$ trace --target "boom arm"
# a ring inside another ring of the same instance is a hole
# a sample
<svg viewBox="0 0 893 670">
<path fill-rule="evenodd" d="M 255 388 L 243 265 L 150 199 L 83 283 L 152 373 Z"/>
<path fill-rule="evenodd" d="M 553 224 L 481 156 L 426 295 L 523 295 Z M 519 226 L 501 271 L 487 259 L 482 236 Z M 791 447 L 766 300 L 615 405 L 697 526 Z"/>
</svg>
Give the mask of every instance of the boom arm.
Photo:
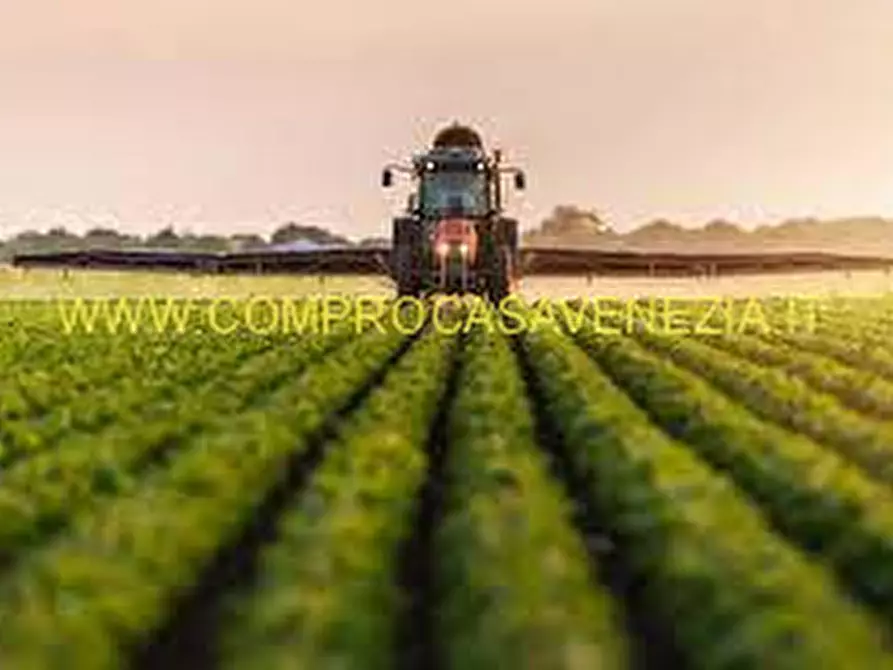
<svg viewBox="0 0 893 670">
<path fill-rule="evenodd" d="M 499 174 L 510 174 L 514 175 L 514 183 L 517 190 L 524 190 L 526 186 L 526 182 L 525 173 L 520 168 L 514 167 L 500 167 L 498 170 Z"/>
<path fill-rule="evenodd" d="M 393 185 L 393 172 L 399 172 L 407 174 L 415 174 L 415 170 L 409 166 L 393 163 L 385 166 L 382 172 L 382 186 L 387 188 Z"/>
<path fill-rule="evenodd" d="M 526 186 L 525 174 L 520 168 L 501 165 L 502 153 L 501 149 L 494 149 L 491 167 L 495 175 L 494 184 L 494 189 L 495 209 L 500 212 L 502 208 L 502 185 L 501 176 L 505 174 L 510 174 L 514 175 L 514 185 L 517 190 L 524 190 Z"/>
</svg>

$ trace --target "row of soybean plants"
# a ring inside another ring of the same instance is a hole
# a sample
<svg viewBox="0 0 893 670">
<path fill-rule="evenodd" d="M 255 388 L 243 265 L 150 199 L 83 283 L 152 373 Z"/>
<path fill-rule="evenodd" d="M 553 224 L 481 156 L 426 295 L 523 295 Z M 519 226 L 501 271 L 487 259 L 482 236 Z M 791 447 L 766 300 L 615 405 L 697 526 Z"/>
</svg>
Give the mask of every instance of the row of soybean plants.
<svg viewBox="0 0 893 670">
<path fill-rule="evenodd" d="M 785 369 L 740 357 L 689 337 L 667 337 L 659 334 L 640 332 L 634 336 L 646 347 L 673 362 L 709 380 L 715 386 L 738 400 L 760 416 L 836 449 L 882 481 L 893 482 L 893 448 L 889 442 L 893 432 L 893 420 L 868 417 L 848 407 L 836 396 L 815 389 L 802 379 L 790 375 Z"/>
<path fill-rule="evenodd" d="M 820 316 L 816 324 L 818 333 L 836 337 L 874 342 L 888 338 L 893 329 L 893 312 L 890 311 L 893 304 L 889 299 L 838 299 L 816 301 Z"/>
<path fill-rule="evenodd" d="M 801 378 L 810 386 L 816 390 L 834 395 L 846 406 L 859 412 L 883 420 L 893 419 L 893 382 L 877 375 L 872 371 L 849 366 L 826 356 L 798 349 L 792 345 L 779 340 L 771 341 L 750 335 L 744 334 L 720 337 L 703 337 L 701 341 L 763 366 L 777 369 L 785 374 Z"/>
<path fill-rule="evenodd" d="M 573 525 L 573 505 L 560 481 L 552 475 L 552 463 L 540 443 L 525 382 L 515 357 L 504 339 L 479 330 L 474 332 L 464 355 L 457 396 L 448 426 L 444 514 L 435 537 L 438 626 L 441 656 L 451 668 L 621 668 L 629 666 L 629 649 L 619 613 L 606 589 L 597 584 L 584 543 Z"/>
<path fill-rule="evenodd" d="M 724 474 L 761 507 L 776 529 L 835 569 L 853 594 L 888 618 L 893 617 L 893 495 L 888 487 L 838 453 L 806 437 L 760 418 L 735 398 L 720 391 L 713 379 L 676 365 L 664 349 L 658 354 L 639 345 L 631 338 L 608 338 L 594 334 L 581 334 L 576 340 L 618 387 L 647 414 L 648 418 L 672 437 L 682 442 L 703 461 Z"/>
<path fill-rule="evenodd" d="M 71 338 L 65 338 L 61 336 L 59 323 L 48 303 L 33 304 L 22 301 L 0 301 L 0 365 L 4 370 L 41 361 L 45 355 L 49 355 L 62 348 L 58 345 L 69 345 L 80 346 Z M 95 343 L 99 345 L 110 343 L 106 341 Z"/>
<path fill-rule="evenodd" d="M 405 627 L 411 596 L 399 588 L 400 548 L 412 534 L 426 477 L 435 477 L 433 461 L 439 448 L 443 461 L 441 510 L 431 539 L 434 588 L 427 594 L 433 634 L 430 651 L 443 667 L 473 668 L 626 668 L 623 638 L 617 631 L 608 597 L 591 586 L 585 550 L 570 524 L 568 506 L 539 452 L 522 381 L 506 342 L 477 333 L 461 345 L 452 337 L 429 336 L 395 368 L 341 433 L 304 494 L 282 521 L 279 541 L 264 553 L 260 582 L 248 596 L 233 603 L 224 657 L 230 668 L 393 668 L 400 662 L 401 625 Z M 434 425 L 445 402 L 447 409 L 441 438 Z M 455 395 L 448 399 L 450 371 L 457 365 Z M 458 360 L 449 362 L 456 347 Z"/>
<path fill-rule="evenodd" d="M 577 344 L 568 336 L 544 330 L 524 337 L 524 347 L 542 391 L 547 410 L 562 427 L 563 441 L 574 468 L 588 480 L 592 507 L 618 542 L 618 549 L 643 591 L 644 606 L 669 629 L 688 665 L 699 668 L 786 668 L 893 667 L 893 658 L 886 649 L 884 624 L 840 587 L 835 574 L 788 543 L 768 521 L 761 508 L 770 508 L 790 533 L 807 543 L 821 542 L 838 564 L 852 562 L 847 575 L 865 591 L 889 578 L 889 530 L 893 528 L 892 509 L 868 508 L 860 525 L 840 498 L 890 500 L 888 495 L 831 454 L 763 424 L 686 372 L 678 378 L 665 361 L 644 352 L 628 339 L 581 332 Z M 816 483 L 815 473 L 831 466 L 835 480 Z"/>
<path fill-rule="evenodd" d="M 16 326 L 34 346 L 21 351 L 0 340 L 0 353 L 9 352 L 10 359 L 4 367 L 5 382 L 1 389 L 0 417 L 6 421 L 41 417 L 48 412 L 59 412 L 78 402 L 67 414 L 86 416 L 90 409 L 112 401 L 121 392 L 128 393 L 133 386 L 144 387 L 154 382 L 163 383 L 191 360 L 194 366 L 214 365 L 222 352 L 244 353 L 251 347 L 260 348 L 288 342 L 289 338 L 283 332 L 261 337 L 241 330 L 224 336 L 198 324 L 181 332 L 172 329 L 162 332 L 140 331 L 118 335 L 77 332 L 66 335 L 59 326 L 34 333 L 34 323 L 25 320 Z M 44 310 L 53 310 L 49 304 Z"/>
<path fill-rule="evenodd" d="M 885 345 L 874 343 L 861 343 L 845 337 L 834 337 L 821 333 L 801 333 L 794 335 L 775 333 L 773 339 L 781 340 L 803 350 L 830 357 L 844 363 L 860 369 L 869 370 L 889 381 L 893 381 L 893 352 L 888 339 Z"/>
<path fill-rule="evenodd" d="M 848 300 L 843 302 L 846 309 L 822 309 L 821 302 L 814 328 L 789 333 L 778 330 L 761 336 L 773 343 L 782 342 L 798 349 L 828 357 L 858 369 L 873 372 L 889 381 L 893 381 L 893 328 L 883 322 L 885 314 L 875 307 L 861 305 L 850 309 L 855 301 Z"/>
<path fill-rule="evenodd" d="M 42 337 L 49 345 L 47 355 L 38 363 L 31 361 L 22 364 L 20 372 L 8 374 L 0 388 L 0 463 L 5 465 L 56 444 L 63 436 L 100 431 L 127 419 L 164 422 L 164 415 L 179 405 L 172 405 L 171 398 L 193 390 L 191 386 L 230 372 L 255 355 L 275 356 L 274 349 L 285 347 L 303 347 L 305 342 L 326 337 L 320 333 L 297 337 L 281 334 L 258 336 L 241 331 L 225 336 L 196 327 L 183 333 L 137 333 L 120 336 L 78 334 L 61 338 L 48 334 Z M 348 323 L 341 323 L 334 331 L 349 331 Z"/>
<path fill-rule="evenodd" d="M 353 338 L 308 365 L 253 406 L 233 416 L 217 431 L 203 432 L 183 446 L 167 465 L 145 474 L 139 481 L 97 505 L 85 505 L 63 530 L 19 558 L 0 577 L 0 612 L 4 613 L 0 636 L 0 666 L 20 668 L 122 667 L 133 652 L 170 619 L 172 603 L 184 596 L 216 555 L 236 534 L 281 476 L 290 460 L 301 455 L 335 409 L 347 402 L 366 381 L 398 352 L 404 338 L 400 334 L 371 332 Z M 290 354 L 302 358 L 302 347 Z"/>
<path fill-rule="evenodd" d="M 755 335 L 731 333 L 667 335 L 650 329 L 643 323 L 637 328 L 626 327 L 624 332 L 631 334 L 647 347 L 711 380 L 717 387 L 741 400 L 760 415 L 843 451 L 881 478 L 893 477 L 893 451 L 887 446 L 893 429 L 893 384 L 867 369 L 845 364 L 832 358 L 798 348 L 794 343 L 798 338 L 778 333 Z M 784 302 L 766 300 L 767 310 L 784 310 Z M 613 318 L 612 325 L 620 326 L 619 319 Z"/>
<path fill-rule="evenodd" d="M 120 341 L 113 350 L 98 356 L 90 352 L 91 342 L 97 338 L 76 338 L 84 345 L 81 352 L 73 362 L 61 363 L 52 356 L 38 366 L 31 366 L 27 375 L 5 381 L 0 392 L 0 428 L 4 449 L 0 461 L 6 463 L 36 453 L 72 434 L 94 432 L 142 412 L 154 403 L 177 394 L 182 387 L 189 390 L 194 383 L 226 373 L 246 360 L 275 346 L 271 340 L 231 338 L 227 343 L 218 338 L 190 334 L 174 342 L 134 336 Z"/>
<path fill-rule="evenodd" d="M 0 527 L 0 564 L 8 564 L 26 548 L 40 544 L 69 523 L 75 512 L 86 508 L 100 506 L 109 498 L 138 488 L 144 474 L 180 453 L 200 445 L 212 435 L 226 432 L 234 416 L 264 404 L 273 393 L 312 364 L 349 340 L 350 332 L 346 328 L 329 336 L 306 340 L 298 347 L 276 347 L 249 357 L 235 367 L 217 366 L 210 373 L 206 367 L 190 365 L 188 357 L 164 395 L 147 394 L 140 412 L 124 412 L 102 430 L 68 432 L 50 449 L 45 449 L 7 465 L 0 481 L 0 513 L 4 520 Z M 234 356 L 223 356 L 224 362 L 231 363 Z"/>
</svg>

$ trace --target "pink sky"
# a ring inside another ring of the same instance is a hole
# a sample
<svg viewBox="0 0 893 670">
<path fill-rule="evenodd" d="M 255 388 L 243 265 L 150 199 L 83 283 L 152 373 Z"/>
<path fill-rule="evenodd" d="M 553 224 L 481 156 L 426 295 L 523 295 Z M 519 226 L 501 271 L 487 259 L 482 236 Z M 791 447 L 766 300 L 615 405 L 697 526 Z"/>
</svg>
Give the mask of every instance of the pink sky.
<svg viewBox="0 0 893 670">
<path fill-rule="evenodd" d="M 285 0 L 77 0 L 30 0 L 0 4 L 0 235 L 61 224 L 78 231 L 100 224 L 143 233 L 168 223 L 198 231 L 269 233 L 282 220 L 328 224 L 351 236 L 386 234 L 394 201 L 377 186 L 381 164 L 419 149 L 441 124 L 456 118 L 476 123 L 528 172 L 529 191 L 511 207 L 529 228 L 559 202 L 598 208 L 620 230 L 661 215 L 691 225 L 720 216 L 750 224 L 790 216 L 893 215 L 893 4 L 888 0 L 573 0 L 519 3 L 508 0 L 431 2 L 336 0 L 311 4 Z"/>
</svg>

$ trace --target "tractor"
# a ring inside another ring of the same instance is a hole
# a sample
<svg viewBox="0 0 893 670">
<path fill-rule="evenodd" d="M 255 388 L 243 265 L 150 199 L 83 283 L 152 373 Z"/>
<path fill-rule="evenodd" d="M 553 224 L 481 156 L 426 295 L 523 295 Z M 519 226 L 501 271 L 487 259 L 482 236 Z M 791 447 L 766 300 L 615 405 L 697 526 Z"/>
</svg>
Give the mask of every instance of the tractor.
<svg viewBox="0 0 893 670">
<path fill-rule="evenodd" d="M 437 132 L 429 150 L 413 158 L 411 166 L 389 165 L 382 171 L 382 187 L 387 188 L 393 185 L 395 172 L 410 174 L 415 184 L 404 213 L 393 220 L 393 229 L 390 270 L 400 296 L 422 297 L 435 293 L 482 295 L 496 305 L 511 292 L 519 277 L 518 221 L 504 216 L 502 198 L 502 175 L 513 174 L 515 189 L 525 189 L 525 175 L 520 169 L 501 165 L 501 151 L 486 155 L 479 133 L 469 127 L 455 123 Z"/>
</svg>

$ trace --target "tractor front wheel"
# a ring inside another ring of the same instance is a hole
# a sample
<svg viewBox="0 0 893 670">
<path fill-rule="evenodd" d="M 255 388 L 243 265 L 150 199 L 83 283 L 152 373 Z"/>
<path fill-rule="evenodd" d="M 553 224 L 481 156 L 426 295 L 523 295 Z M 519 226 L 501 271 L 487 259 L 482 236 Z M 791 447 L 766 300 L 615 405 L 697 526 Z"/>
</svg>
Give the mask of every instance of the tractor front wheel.
<svg viewBox="0 0 893 670">
<path fill-rule="evenodd" d="M 488 299 L 495 307 L 506 297 L 510 294 L 511 288 L 511 273 L 509 265 L 509 260 L 504 249 L 498 248 L 492 261 L 491 270 L 489 274 L 486 291 Z"/>
<path fill-rule="evenodd" d="M 421 292 L 421 269 L 422 241 L 418 222 L 412 219 L 396 219 L 393 223 L 392 271 L 399 297 L 407 296 L 418 297 Z"/>
</svg>

